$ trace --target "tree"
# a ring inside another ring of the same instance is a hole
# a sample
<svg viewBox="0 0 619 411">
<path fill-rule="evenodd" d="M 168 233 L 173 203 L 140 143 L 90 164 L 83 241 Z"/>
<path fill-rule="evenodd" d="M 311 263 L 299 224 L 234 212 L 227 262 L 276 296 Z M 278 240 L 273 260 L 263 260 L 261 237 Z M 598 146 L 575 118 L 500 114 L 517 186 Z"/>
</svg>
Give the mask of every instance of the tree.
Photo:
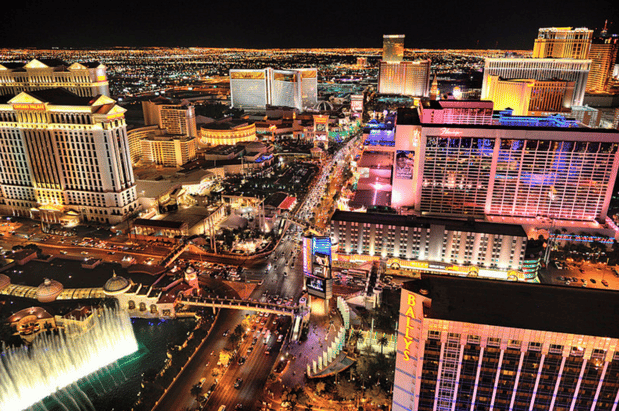
<svg viewBox="0 0 619 411">
<path fill-rule="evenodd" d="M 350 334 L 349 342 L 351 340 L 353 340 L 355 345 L 361 340 L 362 342 L 363 338 L 363 335 L 361 331 L 362 330 L 354 329 Z"/>
<path fill-rule="evenodd" d="M 366 394 L 370 402 L 373 404 L 381 406 L 383 405 L 387 405 L 388 401 L 388 396 L 382 388 L 378 385 L 373 385 L 366 393 Z"/>
<path fill-rule="evenodd" d="M 234 330 L 234 334 L 238 334 L 239 338 L 240 337 L 244 334 L 246 330 L 245 328 L 242 324 L 238 324 L 235 328 Z"/>
<path fill-rule="evenodd" d="M 326 385 L 324 382 L 320 381 L 316 384 L 316 386 L 315 390 L 318 395 L 325 391 Z"/>
<path fill-rule="evenodd" d="M 387 346 L 389 342 L 388 338 L 384 335 L 377 340 L 379 341 L 377 341 L 381 348 L 381 354 L 383 354 L 383 350 L 385 346 Z"/>
<path fill-rule="evenodd" d="M 354 398 L 356 392 L 356 388 L 354 383 L 344 379 L 340 380 L 336 386 L 336 390 L 339 397 L 345 400 Z"/>
</svg>

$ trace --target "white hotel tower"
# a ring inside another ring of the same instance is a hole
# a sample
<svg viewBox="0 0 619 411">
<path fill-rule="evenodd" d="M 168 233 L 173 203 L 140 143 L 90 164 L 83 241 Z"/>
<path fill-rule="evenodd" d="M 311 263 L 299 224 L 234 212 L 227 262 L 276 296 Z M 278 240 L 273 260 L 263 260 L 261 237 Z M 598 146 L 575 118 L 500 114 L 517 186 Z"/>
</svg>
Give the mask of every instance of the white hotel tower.
<svg viewBox="0 0 619 411">
<path fill-rule="evenodd" d="M 66 223 L 70 220 L 98 221 L 103 223 L 116 224 L 127 218 L 137 207 L 135 183 L 129 153 L 124 114 L 126 110 L 117 105 L 115 101 L 105 96 L 81 97 L 63 89 L 48 89 L 35 91 L 24 91 L 15 96 L 4 96 L 0 98 L 0 212 L 7 215 L 18 215 L 53 223 Z"/>
<path fill-rule="evenodd" d="M 282 70 L 275 70 L 271 68 L 263 69 L 230 69 L 231 107 L 247 109 L 263 109 L 268 105 L 292 107 L 302 110 L 307 107 L 311 107 L 317 103 L 317 69 L 313 68 Z"/>
</svg>

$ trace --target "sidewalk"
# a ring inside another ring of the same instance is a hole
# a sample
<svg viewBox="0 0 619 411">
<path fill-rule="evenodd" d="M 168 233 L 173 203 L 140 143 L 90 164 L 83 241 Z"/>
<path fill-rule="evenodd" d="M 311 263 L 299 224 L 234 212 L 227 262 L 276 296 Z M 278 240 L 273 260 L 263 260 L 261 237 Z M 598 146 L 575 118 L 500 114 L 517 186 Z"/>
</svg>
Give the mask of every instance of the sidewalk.
<svg viewBox="0 0 619 411">
<path fill-rule="evenodd" d="M 343 326 L 341 317 L 337 311 L 335 298 L 331 302 L 329 312 L 322 315 L 317 314 L 313 310 L 310 319 L 310 328 L 307 340 L 303 342 L 299 341 L 295 342 L 290 342 L 282 348 L 282 357 L 286 357 L 287 353 L 290 361 L 287 367 L 279 377 L 282 384 L 289 387 L 293 387 L 299 385 L 303 386 L 308 363 L 311 369 L 314 360 L 318 361 L 318 357 L 321 356 L 323 351 L 327 349 L 336 338 L 339 327 Z M 344 369 L 351 365 L 354 361 L 346 357 L 346 355 L 343 351 L 325 370 L 331 373 Z"/>
</svg>

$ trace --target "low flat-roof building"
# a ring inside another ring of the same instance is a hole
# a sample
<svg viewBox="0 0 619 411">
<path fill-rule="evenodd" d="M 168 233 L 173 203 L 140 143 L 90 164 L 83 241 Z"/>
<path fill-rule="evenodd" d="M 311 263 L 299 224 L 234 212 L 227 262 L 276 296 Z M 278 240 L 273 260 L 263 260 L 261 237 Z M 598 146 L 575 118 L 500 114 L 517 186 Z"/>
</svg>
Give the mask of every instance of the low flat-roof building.
<svg viewBox="0 0 619 411">
<path fill-rule="evenodd" d="M 333 261 L 349 262 L 354 261 L 361 262 L 373 259 L 387 259 L 387 268 L 398 271 L 400 275 L 418 276 L 420 272 L 433 272 L 445 274 L 481 276 L 492 278 L 507 279 L 511 276 L 524 280 L 524 276 L 520 272 L 524 260 L 527 241 L 527 236 L 522 227 L 517 225 L 436 218 L 407 216 L 373 212 L 359 213 L 336 210 L 331 219 L 331 236 L 334 244 L 338 244 L 337 251 L 333 256 Z"/>
</svg>

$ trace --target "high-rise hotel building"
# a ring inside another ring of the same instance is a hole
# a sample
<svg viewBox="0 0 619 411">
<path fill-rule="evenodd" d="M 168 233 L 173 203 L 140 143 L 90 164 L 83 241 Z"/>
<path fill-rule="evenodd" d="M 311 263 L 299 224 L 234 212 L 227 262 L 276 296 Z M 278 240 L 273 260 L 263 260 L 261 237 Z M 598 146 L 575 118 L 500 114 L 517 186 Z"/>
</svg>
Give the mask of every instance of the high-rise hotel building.
<svg viewBox="0 0 619 411">
<path fill-rule="evenodd" d="M 559 81 L 574 82 L 572 99 L 563 103 L 563 107 L 579 106 L 583 105 L 584 97 L 589 73 L 591 66 L 591 60 L 563 59 L 537 58 L 486 58 L 485 65 L 481 96 L 482 100 L 489 99 L 491 77 L 495 76 L 504 80 L 519 79 L 517 80 L 528 79 L 546 81 Z"/>
<path fill-rule="evenodd" d="M 549 28 L 540 28 L 537 39 L 535 39 L 533 54 L 533 58 L 575 59 L 587 59 L 589 55 L 589 49 L 591 45 L 593 30 L 585 28 L 559 27 L 553 27 Z"/>
<path fill-rule="evenodd" d="M 404 45 L 405 35 L 383 35 L 383 50 L 382 61 L 393 63 L 395 63 L 403 61 L 404 53 Z"/>
<path fill-rule="evenodd" d="M 317 69 L 313 68 L 301 69 L 277 70 L 268 68 L 264 69 L 230 69 L 231 107 L 249 109 L 263 109 L 268 105 L 292 107 L 302 110 L 305 108 L 314 106 L 317 102 Z"/>
<path fill-rule="evenodd" d="M 430 91 L 430 72 L 431 60 L 403 61 L 404 55 L 404 35 L 383 35 L 383 54 L 379 69 L 378 92 L 384 94 L 396 94 L 420 97 L 429 97 Z"/>
<path fill-rule="evenodd" d="M 394 208 L 412 208 L 417 214 L 468 217 L 498 216 L 520 218 L 535 218 L 541 216 L 554 219 L 576 221 L 604 221 L 607 215 L 613 188 L 619 167 L 619 133 L 615 130 L 590 129 L 585 127 L 575 127 L 573 122 L 557 123 L 557 127 L 529 126 L 535 117 L 509 118 L 509 125 L 497 124 L 487 125 L 422 122 L 416 110 L 400 109 L 397 114 L 395 137 L 395 154 L 404 153 L 408 159 L 409 173 L 399 172 L 394 161 L 391 203 Z"/>
<path fill-rule="evenodd" d="M 514 115 L 526 115 L 536 113 L 546 113 L 569 112 L 572 105 L 575 83 L 570 81 L 554 80 L 510 79 L 503 79 L 498 76 L 488 76 L 488 99 L 492 101 L 496 110 L 504 110 L 508 108 L 512 109 Z"/>
<path fill-rule="evenodd" d="M 430 93 L 430 85 L 431 77 L 430 72 L 431 64 L 431 60 L 425 60 L 393 62 L 381 61 L 379 71 L 378 92 L 384 94 L 396 94 L 419 97 L 429 97 Z"/>
<path fill-rule="evenodd" d="M 57 88 L 64 88 L 80 96 L 88 96 L 93 97 L 99 95 L 110 96 L 109 87 L 105 66 L 97 62 L 79 63 L 68 64 L 57 60 L 50 61 L 34 59 L 25 64 L 19 63 L 6 63 L 0 64 L 0 95 L 16 95 L 23 91 Z"/>
<path fill-rule="evenodd" d="M 22 92 L 15 96 L 4 96 L 0 102 L 0 206 L 3 214 L 24 216 L 48 222 L 61 223 L 68 212 L 77 215 L 83 220 L 114 224 L 122 221 L 137 208 L 136 192 L 128 145 L 124 115 L 126 110 L 118 106 L 115 101 L 106 96 L 90 97 L 80 97 L 61 88 Z"/>
<path fill-rule="evenodd" d="M 608 90 L 608 86 L 617 57 L 619 46 L 619 38 L 616 34 L 611 36 L 597 37 L 593 39 L 589 54 L 589 58 L 592 62 L 591 70 L 589 76 L 587 84 L 587 91 L 596 92 L 604 92 Z"/>
<path fill-rule="evenodd" d="M 557 411 L 580 410 L 595 411 L 616 411 L 619 397 L 619 328 L 614 313 L 619 310 L 619 305 L 614 291 L 421 274 L 421 279 L 404 284 L 401 296 L 392 409 L 396 411 L 455 411 L 470 410 Z"/>
</svg>

